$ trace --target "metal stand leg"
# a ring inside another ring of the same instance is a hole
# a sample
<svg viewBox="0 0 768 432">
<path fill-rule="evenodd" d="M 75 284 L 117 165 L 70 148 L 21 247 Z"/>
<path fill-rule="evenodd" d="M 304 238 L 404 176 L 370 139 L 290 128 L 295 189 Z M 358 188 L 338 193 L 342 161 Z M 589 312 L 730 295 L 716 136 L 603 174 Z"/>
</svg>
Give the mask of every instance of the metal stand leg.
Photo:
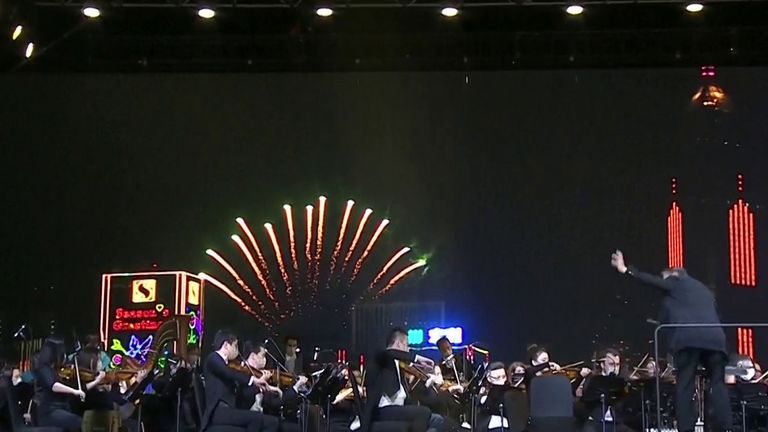
<svg viewBox="0 0 768 432">
<path fill-rule="evenodd" d="M 181 402 L 181 388 L 179 388 L 178 390 L 177 388 L 176 413 L 175 411 L 176 417 L 176 429 L 175 427 L 176 432 L 180 432 L 180 424 Z"/>
</svg>

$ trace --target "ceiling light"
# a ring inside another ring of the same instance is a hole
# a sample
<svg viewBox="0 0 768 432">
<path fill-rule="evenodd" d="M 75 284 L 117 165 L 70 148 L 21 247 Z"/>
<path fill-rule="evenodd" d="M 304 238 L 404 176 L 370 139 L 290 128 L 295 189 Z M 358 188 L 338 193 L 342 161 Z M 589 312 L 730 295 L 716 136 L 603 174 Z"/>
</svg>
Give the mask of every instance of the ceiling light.
<svg viewBox="0 0 768 432">
<path fill-rule="evenodd" d="M 453 7 L 445 7 L 441 10 L 441 14 L 446 17 L 453 17 L 457 16 L 459 12 L 457 8 Z"/>
<path fill-rule="evenodd" d="M 95 18 L 99 17 L 101 13 L 100 11 L 101 10 L 96 7 L 91 6 L 87 6 L 82 9 L 82 14 L 89 18 Z"/>
<path fill-rule="evenodd" d="M 198 16 L 204 19 L 209 19 L 214 18 L 216 14 L 215 10 L 209 7 L 202 7 L 198 9 Z"/>
<path fill-rule="evenodd" d="M 571 15 L 579 15 L 583 13 L 584 12 L 584 8 L 580 5 L 571 5 L 566 8 L 566 12 Z"/>
<path fill-rule="evenodd" d="M 17 25 L 14 30 L 12 34 L 12 40 L 17 40 L 20 36 L 21 35 L 23 30 L 23 26 L 21 25 Z"/>
</svg>

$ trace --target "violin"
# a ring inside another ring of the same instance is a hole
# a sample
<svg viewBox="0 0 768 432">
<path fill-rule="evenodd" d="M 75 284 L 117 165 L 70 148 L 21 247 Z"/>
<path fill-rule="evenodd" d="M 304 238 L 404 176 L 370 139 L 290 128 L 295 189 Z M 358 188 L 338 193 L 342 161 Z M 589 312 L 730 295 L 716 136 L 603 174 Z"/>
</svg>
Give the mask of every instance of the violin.
<svg viewBox="0 0 768 432">
<path fill-rule="evenodd" d="M 263 375 L 263 372 L 270 372 L 271 374 L 268 382 L 273 385 L 276 385 L 282 387 L 289 387 L 295 385 L 298 379 L 293 375 L 286 372 L 281 372 L 280 370 L 270 369 L 259 370 L 250 366 L 245 363 L 229 362 L 228 365 L 229 368 L 242 373 L 253 376 L 260 379 Z"/>
<path fill-rule="evenodd" d="M 429 374 L 414 364 L 410 364 L 401 360 L 397 362 L 401 372 L 411 376 L 418 381 L 425 383 L 430 379 Z M 432 388 L 436 391 L 438 391 L 437 387 L 433 383 Z"/>
<path fill-rule="evenodd" d="M 111 384 L 130 381 L 132 379 L 138 374 L 139 370 L 131 369 L 116 369 L 114 370 L 106 371 L 101 383 L 104 384 Z M 94 381 L 101 372 L 88 369 L 79 368 L 79 377 L 81 381 L 88 382 Z M 69 381 L 75 380 L 76 376 L 76 370 L 72 367 L 67 367 L 59 370 L 58 374 L 61 379 Z"/>
</svg>

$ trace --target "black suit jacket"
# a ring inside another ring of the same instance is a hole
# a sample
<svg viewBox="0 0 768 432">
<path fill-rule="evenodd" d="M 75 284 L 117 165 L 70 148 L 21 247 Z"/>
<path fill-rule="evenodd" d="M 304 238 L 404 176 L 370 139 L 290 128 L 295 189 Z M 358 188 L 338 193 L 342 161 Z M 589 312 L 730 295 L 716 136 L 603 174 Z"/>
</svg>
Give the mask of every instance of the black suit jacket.
<svg viewBox="0 0 768 432">
<path fill-rule="evenodd" d="M 664 319 L 663 323 L 680 324 L 719 324 L 720 320 L 716 309 L 714 294 L 709 288 L 699 281 L 689 276 L 671 276 L 666 279 L 639 271 L 630 265 L 626 273 L 641 281 L 660 289 L 663 293 L 662 310 L 660 316 Z M 683 328 L 664 330 L 670 332 L 670 348 L 673 353 L 685 348 L 694 348 L 705 349 L 727 353 L 725 343 L 725 335 L 722 328 L 709 327 L 707 328 Z"/>
<path fill-rule="evenodd" d="M 204 367 L 206 408 L 201 422 L 203 430 L 209 425 L 214 412 L 220 403 L 224 403 L 232 408 L 236 408 L 236 393 L 238 384 L 246 386 L 250 383 L 251 376 L 233 370 L 229 368 L 223 358 L 218 353 L 212 352 L 206 359 Z"/>
<path fill-rule="evenodd" d="M 374 362 L 369 366 L 367 392 L 368 397 L 361 422 L 361 432 L 370 432 L 371 424 L 378 408 L 378 404 L 383 394 L 392 397 L 399 391 L 401 383 L 398 378 L 398 370 L 394 360 L 401 360 L 408 363 L 414 362 L 416 356 L 415 352 L 407 352 L 389 349 L 379 352 L 374 358 Z"/>
</svg>

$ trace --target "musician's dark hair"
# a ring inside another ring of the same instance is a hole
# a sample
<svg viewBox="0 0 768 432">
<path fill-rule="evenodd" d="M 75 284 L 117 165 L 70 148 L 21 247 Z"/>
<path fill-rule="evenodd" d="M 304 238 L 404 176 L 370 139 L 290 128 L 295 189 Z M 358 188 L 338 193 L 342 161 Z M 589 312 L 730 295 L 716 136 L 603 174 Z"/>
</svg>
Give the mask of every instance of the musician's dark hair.
<svg viewBox="0 0 768 432">
<path fill-rule="evenodd" d="M 507 369 L 508 375 L 511 376 L 513 375 L 516 368 L 520 367 L 524 368 L 526 367 L 524 363 L 519 361 L 515 361 L 510 364 Z"/>
<path fill-rule="evenodd" d="M 251 353 L 259 353 L 262 348 L 266 350 L 266 346 L 260 342 L 246 341 L 243 346 L 242 355 L 244 359 L 248 359 Z"/>
<path fill-rule="evenodd" d="M 237 337 L 234 333 L 227 329 L 222 329 L 217 332 L 214 338 L 213 346 L 215 350 L 220 350 L 225 342 L 232 344 L 237 341 Z"/>
<path fill-rule="evenodd" d="M 295 340 L 297 343 L 297 345 L 300 341 L 299 337 L 298 337 L 294 335 L 286 335 L 284 338 L 284 344 L 288 344 L 286 343 L 290 340 Z"/>
<path fill-rule="evenodd" d="M 100 349 L 100 346 L 101 342 L 98 335 L 94 335 L 93 334 L 89 335 L 86 335 L 85 340 L 85 346 L 91 348 L 98 349 L 96 350 Z"/>
<path fill-rule="evenodd" d="M 65 354 L 65 347 L 63 339 L 55 337 L 47 338 L 35 359 L 34 366 L 36 368 L 44 366 L 52 367 L 57 370 L 63 363 Z"/>
<path fill-rule="evenodd" d="M 546 347 L 535 344 L 533 344 L 528 346 L 527 351 L 529 362 L 532 361 L 540 354 L 547 351 Z"/>
<path fill-rule="evenodd" d="M 500 362 L 496 361 L 498 362 L 493 362 L 489 364 L 486 370 L 486 373 L 496 370 L 503 369 L 506 371 L 506 367 L 504 363 Z"/>
<path fill-rule="evenodd" d="M 393 345 L 396 341 L 398 339 L 401 337 L 405 336 L 407 338 L 408 333 L 404 329 L 399 327 L 395 327 L 390 331 L 388 336 L 387 338 L 386 345 L 389 346 Z"/>
<path fill-rule="evenodd" d="M 77 355 L 78 366 L 83 369 L 96 370 L 99 357 L 99 353 L 98 349 L 91 346 L 87 346 L 87 347 L 81 350 Z"/>
</svg>

